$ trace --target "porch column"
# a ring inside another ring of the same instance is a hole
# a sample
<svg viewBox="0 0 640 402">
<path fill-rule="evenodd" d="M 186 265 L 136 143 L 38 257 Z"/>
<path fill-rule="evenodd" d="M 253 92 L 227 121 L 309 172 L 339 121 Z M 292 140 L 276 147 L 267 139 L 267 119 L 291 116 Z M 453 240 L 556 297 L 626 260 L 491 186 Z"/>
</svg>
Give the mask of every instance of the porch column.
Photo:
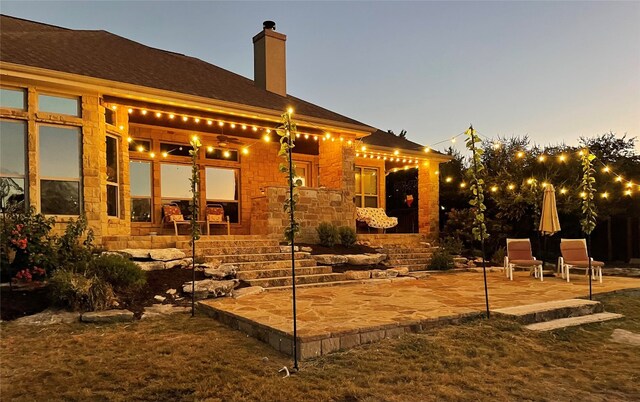
<svg viewBox="0 0 640 402">
<path fill-rule="evenodd" d="M 426 235 L 429 240 L 435 240 L 439 234 L 439 178 L 436 173 L 439 168 L 439 163 L 434 161 L 424 161 L 418 170 L 418 219 L 419 233 Z"/>
<path fill-rule="evenodd" d="M 340 202 L 344 204 L 345 217 L 345 221 L 340 224 L 355 227 L 355 205 L 354 201 L 355 193 L 355 175 L 354 171 L 355 155 L 355 138 L 349 137 L 344 137 L 342 141 L 336 138 L 319 141 L 319 186 L 323 186 L 328 188 L 342 190 L 342 199 Z"/>
</svg>

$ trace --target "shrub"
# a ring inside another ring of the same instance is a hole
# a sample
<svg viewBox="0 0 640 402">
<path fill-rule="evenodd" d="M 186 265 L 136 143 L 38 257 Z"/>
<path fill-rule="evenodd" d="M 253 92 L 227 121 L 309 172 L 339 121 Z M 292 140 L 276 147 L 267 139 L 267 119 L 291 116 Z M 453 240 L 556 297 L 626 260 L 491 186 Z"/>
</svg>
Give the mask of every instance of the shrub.
<svg viewBox="0 0 640 402">
<path fill-rule="evenodd" d="M 499 266 L 503 265 L 504 263 L 504 258 L 506 254 L 506 251 L 504 247 L 499 247 L 493 255 L 491 259 L 491 262 Z"/>
<path fill-rule="evenodd" d="M 49 282 L 50 295 L 54 303 L 62 305 L 76 311 L 92 311 L 103 310 L 111 307 L 115 299 L 112 286 L 96 276 L 90 277 L 64 269 L 58 269 L 52 275 Z"/>
<path fill-rule="evenodd" d="M 114 254 L 106 254 L 94 259 L 89 263 L 88 276 L 95 276 L 111 285 L 116 292 L 122 291 L 126 291 L 131 289 L 140 287 L 146 283 L 146 274 L 138 265 L 122 256 Z"/>
<path fill-rule="evenodd" d="M 341 244 L 346 247 L 350 247 L 354 245 L 357 239 L 356 232 L 354 228 L 347 226 L 342 226 L 338 228 L 339 237 Z"/>
<path fill-rule="evenodd" d="M 434 252 L 428 265 L 428 270 L 448 270 L 453 268 L 454 264 L 452 255 L 448 251 L 441 248 L 435 252 Z"/>
<path fill-rule="evenodd" d="M 447 237 L 442 240 L 441 248 L 445 250 L 450 254 L 455 255 L 461 255 L 464 247 L 464 244 L 462 240 L 458 238 L 452 237 Z"/>
<path fill-rule="evenodd" d="M 339 240 L 339 235 L 338 230 L 336 226 L 328 222 L 321 222 L 316 229 L 319 237 L 319 241 L 322 246 L 327 247 L 333 247 Z"/>
</svg>

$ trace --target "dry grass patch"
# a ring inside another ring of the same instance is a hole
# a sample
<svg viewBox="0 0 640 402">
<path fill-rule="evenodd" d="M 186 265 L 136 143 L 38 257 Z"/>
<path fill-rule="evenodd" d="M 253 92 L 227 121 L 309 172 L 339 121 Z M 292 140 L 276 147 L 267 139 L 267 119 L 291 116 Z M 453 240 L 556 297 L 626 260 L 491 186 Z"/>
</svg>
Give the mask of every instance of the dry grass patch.
<svg viewBox="0 0 640 402">
<path fill-rule="evenodd" d="M 265 345 L 236 331 L 231 330 L 206 317 L 179 316 L 124 325 L 60 325 L 43 328 L 21 327 L 14 324 L 2 324 L 1 366 L 2 400 L 128 400 L 181 401 L 199 400 L 250 401 L 311 400 L 336 401 L 499 400 L 640 400 L 640 348 L 608 341 L 613 329 L 621 328 L 640 333 L 640 297 L 618 295 L 605 298 L 606 310 L 625 314 L 627 319 L 546 333 L 533 333 L 510 321 L 498 320 L 478 320 L 464 325 L 447 327 L 422 334 L 413 334 L 360 347 L 301 363 L 302 372 L 284 380 L 276 371 L 291 361 Z"/>
</svg>

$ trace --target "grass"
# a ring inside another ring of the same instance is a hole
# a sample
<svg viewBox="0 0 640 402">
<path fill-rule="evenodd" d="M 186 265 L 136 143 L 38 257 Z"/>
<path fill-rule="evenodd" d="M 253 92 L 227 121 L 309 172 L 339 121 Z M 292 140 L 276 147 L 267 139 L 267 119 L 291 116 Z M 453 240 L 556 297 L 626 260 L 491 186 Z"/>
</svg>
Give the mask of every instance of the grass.
<svg viewBox="0 0 640 402">
<path fill-rule="evenodd" d="M 286 379 L 276 371 L 292 361 L 257 341 L 205 317 L 174 316 L 169 318 L 115 325 L 91 325 L 83 324 L 28 327 L 3 322 L 0 352 L 1 400 L 183 401 L 197 400 L 218 401 L 303 401 L 312 400 L 333 401 L 502 400 L 563 400 L 570 401 L 640 400 L 640 348 L 608 341 L 615 327 L 640 333 L 640 296 L 614 295 L 604 298 L 606 310 L 626 314 L 626 319 L 545 333 L 533 333 L 512 322 L 504 320 L 479 320 L 459 326 L 451 326 L 421 334 L 409 334 L 397 339 L 390 339 L 301 363 L 301 372 Z"/>
</svg>

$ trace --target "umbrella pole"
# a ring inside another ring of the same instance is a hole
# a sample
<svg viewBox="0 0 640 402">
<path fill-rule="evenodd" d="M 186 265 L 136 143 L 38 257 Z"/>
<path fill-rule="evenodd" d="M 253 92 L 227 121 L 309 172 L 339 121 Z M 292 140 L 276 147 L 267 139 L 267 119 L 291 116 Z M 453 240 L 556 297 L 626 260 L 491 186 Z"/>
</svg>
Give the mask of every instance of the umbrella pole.
<svg viewBox="0 0 640 402">
<path fill-rule="evenodd" d="M 591 236 L 589 233 L 587 236 L 587 251 L 588 263 L 589 283 L 589 300 L 592 300 L 592 266 L 590 250 L 591 242 Z"/>
</svg>

